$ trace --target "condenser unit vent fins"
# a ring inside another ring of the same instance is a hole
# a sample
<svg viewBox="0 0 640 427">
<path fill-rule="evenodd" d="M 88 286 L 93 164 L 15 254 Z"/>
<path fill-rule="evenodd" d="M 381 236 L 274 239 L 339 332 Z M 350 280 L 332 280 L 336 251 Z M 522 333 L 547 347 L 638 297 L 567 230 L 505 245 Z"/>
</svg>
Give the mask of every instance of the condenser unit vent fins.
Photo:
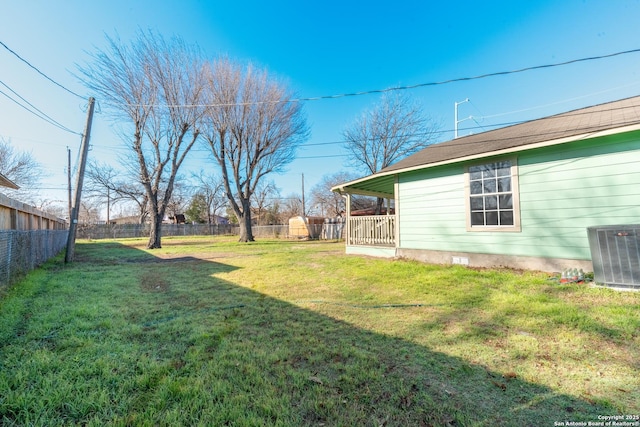
<svg viewBox="0 0 640 427">
<path fill-rule="evenodd" d="M 587 228 L 594 273 L 595 282 L 611 286 L 636 289 L 640 289 L 640 225 L 609 225 L 591 227 Z"/>
</svg>

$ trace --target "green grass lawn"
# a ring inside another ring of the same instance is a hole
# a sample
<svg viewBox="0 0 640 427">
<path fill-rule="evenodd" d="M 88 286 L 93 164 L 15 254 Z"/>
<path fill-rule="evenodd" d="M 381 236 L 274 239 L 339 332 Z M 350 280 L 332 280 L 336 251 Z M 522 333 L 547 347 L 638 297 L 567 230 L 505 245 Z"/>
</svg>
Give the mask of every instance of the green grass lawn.
<svg viewBox="0 0 640 427">
<path fill-rule="evenodd" d="M 343 243 L 266 240 L 248 244 L 235 243 L 235 237 L 163 238 L 163 249 L 144 250 L 146 239 L 78 242 L 75 262 L 66 266 L 59 257 L 4 291 L 0 299 L 0 425 L 243 426 L 448 426 L 553 426 L 555 422 L 599 421 L 598 416 L 640 414 L 640 293 L 615 291 L 583 285 L 561 285 L 543 273 L 469 269 L 458 266 L 433 266 L 405 260 L 390 260 L 345 256 Z"/>
</svg>

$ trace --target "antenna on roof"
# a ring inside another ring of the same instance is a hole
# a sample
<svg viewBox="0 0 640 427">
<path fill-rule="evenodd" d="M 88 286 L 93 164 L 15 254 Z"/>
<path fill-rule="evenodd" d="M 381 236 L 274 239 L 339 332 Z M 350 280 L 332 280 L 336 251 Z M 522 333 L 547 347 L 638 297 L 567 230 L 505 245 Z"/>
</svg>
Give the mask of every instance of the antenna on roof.
<svg viewBox="0 0 640 427">
<path fill-rule="evenodd" d="M 458 124 L 466 120 L 472 119 L 472 115 L 464 119 L 460 120 L 458 120 L 458 105 L 471 101 L 467 97 L 466 99 L 460 102 L 455 102 L 454 105 L 454 139 L 458 138 Z"/>
</svg>

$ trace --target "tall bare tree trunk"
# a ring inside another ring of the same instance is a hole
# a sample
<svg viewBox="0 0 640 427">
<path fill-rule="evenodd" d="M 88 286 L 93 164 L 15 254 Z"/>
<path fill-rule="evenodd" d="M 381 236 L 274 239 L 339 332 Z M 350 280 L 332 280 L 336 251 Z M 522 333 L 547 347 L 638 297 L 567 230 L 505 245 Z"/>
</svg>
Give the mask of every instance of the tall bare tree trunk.
<svg viewBox="0 0 640 427">
<path fill-rule="evenodd" d="M 243 212 L 239 217 L 240 236 L 239 241 L 242 242 L 251 242 L 255 240 L 252 231 L 251 205 L 249 199 L 242 199 Z"/>
<path fill-rule="evenodd" d="M 147 247 L 149 249 L 156 249 L 161 248 L 161 231 L 163 216 L 159 215 L 151 215 L 151 222 L 150 235 Z"/>
<path fill-rule="evenodd" d="M 384 201 L 386 201 L 382 198 L 378 197 L 376 201 L 375 214 L 376 215 L 381 215 L 382 213 L 382 209 L 384 205 Z"/>
</svg>

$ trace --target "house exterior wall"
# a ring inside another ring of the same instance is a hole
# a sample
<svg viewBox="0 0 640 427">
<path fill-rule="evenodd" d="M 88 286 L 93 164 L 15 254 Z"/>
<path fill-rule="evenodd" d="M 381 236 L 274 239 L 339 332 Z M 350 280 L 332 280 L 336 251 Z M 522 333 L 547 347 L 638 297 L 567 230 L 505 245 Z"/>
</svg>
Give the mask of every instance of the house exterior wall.
<svg viewBox="0 0 640 427">
<path fill-rule="evenodd" d="M 521 232 L 483 232 L 467 231 L 465 196 L 465 164 L 457 164 L 400 174 L 398 189 L 400 202 L 398 255 L 417 258 L 431 251 L 433 256 L 425 260 L 450 259 L 450 255 L 461 254 L 470 257 L 470 265 L 474 265 L 473 254 L 483 254 L 476 257 L 481 265 L 495 264 L 523 267 L 534 266 L 539 269 L 556 270 L 560 266 L 588 266 L 591 257 L 586 228 L 593 225 L 640 224 L 640 132 L 631 132 L 521 152 L 516 155 L 518 166 Z M 544 261 L 553 259 L 565 262 L 549 262 L 546 269 Z"/>
</svg>

